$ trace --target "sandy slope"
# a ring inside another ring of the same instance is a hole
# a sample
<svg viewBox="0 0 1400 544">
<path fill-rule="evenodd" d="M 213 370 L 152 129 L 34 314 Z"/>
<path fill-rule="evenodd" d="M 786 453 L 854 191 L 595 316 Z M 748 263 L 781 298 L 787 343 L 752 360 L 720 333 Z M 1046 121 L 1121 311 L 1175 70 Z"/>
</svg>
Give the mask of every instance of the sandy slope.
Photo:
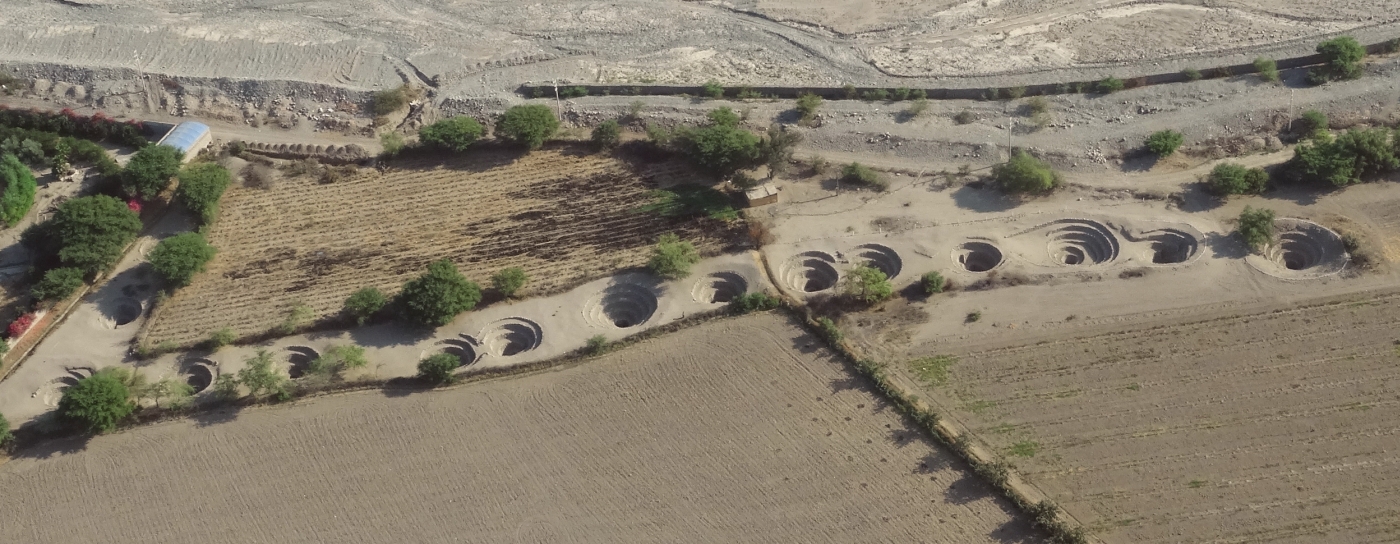
<svg viewBox="0 0 1400 544">
<path fill-rule="evenodd" d="M 0 539 L 9 542 L 374 542 L 1036 542 L 1039 538 L 955 458 L 932 447 L 866 390 L 808 336 L 777 314 L 721 321 L 677 333 L 566 370 L 396 398 L 373 392 L 341 395 L 199 421 L 171 422 L 94 439 L 80 452 L 31 451 L 0 466 Z"/>
</svg>

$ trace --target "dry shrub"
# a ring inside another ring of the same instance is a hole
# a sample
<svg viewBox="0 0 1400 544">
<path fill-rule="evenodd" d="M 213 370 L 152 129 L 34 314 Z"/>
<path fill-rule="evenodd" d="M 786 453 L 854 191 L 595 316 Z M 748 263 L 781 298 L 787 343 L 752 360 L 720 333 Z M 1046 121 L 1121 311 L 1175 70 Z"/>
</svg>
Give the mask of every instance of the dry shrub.
<svg viewBox="0 0 1400 544">
<path fill-rule="evenodd" d="M 775 237 L 771 232 L 768 226 L 760 220 L 754 219 L 748 220 L 748 227 L 749 235 L 756 247 L 762 247 L 771 244 L 775 241 Z"/>
<path fill-rule="evenodd" d="M 966 286 L 963 290 L 975 291 L 1023 285 L 1037 285 L 1045 282 L 1046 276 L 1031 277 L 1019 272 L 1013 272 L 1003 273 L 998 270 L 992 270 L 981 279 Z M 945 291 L 950 289 L 945 285 Z"/>
<path fill-rule="evenodd" d="M 321 184 L 332 184 L 355 176 L 358 172 L 358 168 L 353 165 L 343 165 L 341 166 L 333 166 L 325 167 L 321 170 L 318 180 Z"/>
<path fill-rule="evenodd" d="M 275 172 L 271 167 L 264 164 L 256 163 L 251 163 L 244 167 L 240 174 L 242 176 L 245 187 L 261 189 L 267 190 L 273 187 Z"/>
</svg>

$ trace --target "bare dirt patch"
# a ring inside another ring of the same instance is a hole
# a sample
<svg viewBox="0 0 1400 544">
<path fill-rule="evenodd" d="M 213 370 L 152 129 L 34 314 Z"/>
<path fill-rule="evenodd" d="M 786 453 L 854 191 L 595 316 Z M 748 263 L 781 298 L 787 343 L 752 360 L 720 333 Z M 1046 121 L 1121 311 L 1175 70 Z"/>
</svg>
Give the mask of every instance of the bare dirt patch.
<svg viewBox="0 0 1400 544">
<path fill-rule="evenodd" d="M 1041 542 L 1039 536 L 954 456 L 935 448 L 862 385 L 812 337 L 778 314 L 712 322 L 564 370 L 394 398 L 371 392 L 324 397 L 290 406 L 247 410 L 222 423 L 170 422 L 94 439 L 80 452 L 64 454 L 40 447 L 0 466 L 0 537 L 7 542 L 45 543 L 87 540 L 214 543 L 268 540 L 431 541 L 449 535 L 490 542 Z"/>
<path fill-rule="evenodd" d="M 564 146 L 523 155 L 507 150 L 479 150 L 448 161 L 423 159 L 397 161 L 384 174 L 368 170 L 352 179 L 326 185 L 311 176 L 283 179 L 270 190 L 235 187 L 224 198 L 220 217 L 209 237 L 219 251 L 208 272 L 197 277 L 194 284 L 177 292 L 158 313 L 146 341 L 192 343 L 225 326 L 242 335 L 258 334 L 284 321 L 293 302 L 306 303 L 317 317 L 333 316 L 353 290 L 373 285 L 392 293 L 436 259 L 451 258 L 469 278 L 485 285 L 492 273 L 512 265 L 524 268 L 531 279 L 525 291 L 533 295 L 558 292 L 622 268 L 643 265 L 650 247 L 661 233 L 674 231 L 695 242 L 703 254 L 719 251 L 742 237 L 741 227 L 707 219 L 667 218 L 635 211 L 652 198 L 647 193 L 659 184 L 696 180 L 681 163 L 631 164 L 603 155 L 586 154 Z"/>
<path fill-rule="evenodd" d="M 1372 542 L 1393 539 L 1400 467 L 1386 451 L 1394 448 L 1395 421 L 1400 415 L 1394 371 L 1400 360 L 1400 293 L 1387 290 L 1297 306 L 1257 307 L 1253 310 L 1152 320 L 1069 335 L 1009 338 L 992 344 L 970 340 L 940 347 L 940 353 L 957 357 L 948 368 L 947 384 L 926 387 L 944 408 L 1021 469 L 1030 480 L 1110 542 Z"/>
</svg>

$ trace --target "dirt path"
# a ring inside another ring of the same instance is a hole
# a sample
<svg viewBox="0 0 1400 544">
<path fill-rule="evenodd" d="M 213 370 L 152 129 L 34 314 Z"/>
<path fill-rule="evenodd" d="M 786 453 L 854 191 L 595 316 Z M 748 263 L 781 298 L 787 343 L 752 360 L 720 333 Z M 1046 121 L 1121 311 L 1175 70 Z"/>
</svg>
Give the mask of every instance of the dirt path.
<svg viewBox="0 0 1400 544">
<path fill-rule="evenodd" d="M 96 438 L 76 451 L 72 443 L 48 443 L 0 466 L 0 537 L 9 542 L 42 543 L 100 539 L 111 542 L 430 542 L 904 542 L 953 543 L 1041 541 L 1018 514 L 952 456 L 931 446 L 844 369 L 820 344 L 777 313 L 719 321 L 652 340 L 611 356 L 553 372 L 389 399 L 376 391 L 332 396 L 287 405 L 166 423 Z"/>
</svg>

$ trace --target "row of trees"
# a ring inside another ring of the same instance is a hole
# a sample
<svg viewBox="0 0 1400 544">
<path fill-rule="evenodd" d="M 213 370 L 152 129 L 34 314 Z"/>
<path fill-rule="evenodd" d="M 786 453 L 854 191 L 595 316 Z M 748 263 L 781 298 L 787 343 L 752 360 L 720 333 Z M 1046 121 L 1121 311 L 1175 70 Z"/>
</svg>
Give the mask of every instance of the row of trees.
<svg viewBox="0 0 1400 544">
<path fill-rule="evenodd" d="M 497 121 L 494 134 L 501 140 L 533 150 L 539 148 L 558 131 L 560 125 L 552 110 L 544 105 L 520 105 L 509 108 Z M 419 130 L 419 143 L 426 147 L 456 153 L 464 152 L 485 135 L 485 128 L 475 119 L 463 115 L 438 121 Z M 393 155 L 401 151 L 405 146 L 397 134 L 389 133 L 384 137 L 386 154 Z"/>
<path fill-rule="evenodd" d="M 473 310 L 482 298 L 482 290 L 478 284 L 466 278 L 450 260 L 443 259 L 429 264 L 427 271 L 423 275 L 406 282 L 398 294 L 392 298 L 376 287 L 366 287 L 355 292 L 344 302 L 344 314 L 361 326 L 385 310 L 406 321 L 421 326 L 435 327 L 447 324 L 459 314 Z M 524 269 L 511 267 L 500 271 L 491 278 L 492 286 L 505 297 L 512 297 L 529 281 Z"/>
</svg>

